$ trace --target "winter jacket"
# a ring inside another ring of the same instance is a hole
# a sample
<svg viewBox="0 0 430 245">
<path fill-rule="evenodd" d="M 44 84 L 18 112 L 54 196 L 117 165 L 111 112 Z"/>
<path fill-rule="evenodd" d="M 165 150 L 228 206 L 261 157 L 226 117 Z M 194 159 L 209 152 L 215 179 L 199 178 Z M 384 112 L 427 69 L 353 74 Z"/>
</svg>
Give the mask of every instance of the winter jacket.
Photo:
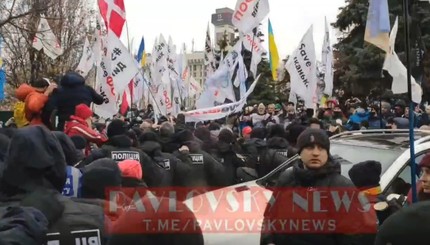
<svg viewBox="0 0 430 245">
<path fill-rule="evenodd" d="M 43 214 L 38 210 L 33 208 L 27 207 L 9 207 L 0 211 L 0 245 L 12 245 L 17 244 L 36 245 L 43 244 L 44 239 L 48 230 L 48 222 Z"/>
<path fill-rule="evenodd" d="M 246 160 L 246 166 L 255 169 L 257 169 L 257 167 L 260 163 L 260 158 L 263 153 L 267 150 L 267 146 L 266 141 L 256 138 L 250 138 L 252 139 L 245 140 L 245 141 L 242 145 L 242 156 L 243 154 Z"/>
<path fill-rule="evenodd" d="M 75 107 L 80 104 L 83 103 L 90 107 L 92 102 L 98 105 L 102 105 L 104 101 L 102 96 L 98 94 L 93 88 L 85 84 L 85 79 L 78 75 L 73 73 L 69 73 L 64 76 L 61 80 L 60 86 L 55 93 L 52 94 L 49 99 L 44 110 L 44 114 L 50 115 L 55 110 L 57 110 L 58 121 L 58 125 L 57 130 L 63 131 L 65 122 L 73 115 L 75 114 Z"/>
<path fill-rule="evenodd" d="M 375 116 L 377 117 L 370 116 L 368 121 L 369 123 L 369 129 L 385 129 L 386 127 L 386 123 L 385 119 L 384 119 L 379 116 Z"/>
<path fill-rule="evenodd" d="M 16 97 L 21 101 L 25 102 L 25 115 L 27 119 L 30 123 L 30 125 L 43 125 L 41 117 L 42 111 L 46 104 L 48 100 L 48 96 L 41 92 L 36 91 L 36 89 L 26 84 L 22 84 L 16 91 Z"/>
<path fill-rule="evenodd" d="M 230 144 L 220 141 L 218 141 L 215 145 L 215 154 L 213 155 L 215 159 L 221 163 L 224 167 L 224 176 L 226 181 L 226 185 L 228 186 L 236 184 L 237 178 L 236 174 L 237 170 L 237 168 L 245 166 L 244 165 L 244 161 L 241 160 L 237 155 L 237 153 L 234 148 L 232 144 Z"/>
<path fill-rule="evenodd" d="M 277 188 L 288 187 L 303 187 L 307 188 L 324 187 L 353 187 L 352 182 L 348 179 L 340 174 L 340 164 L 329 157 L 328 163 L 318 170 L 310 170 L 304 169 L 301 160 L 297 160 L 292 168 L 288 169 L 281 174 L 276 185 Z M 312 245 L 316 244 L 321 245 L 363 244 L 355 236 L 351 236 L 340 234 L 297 234 L 275 233 L 266 233 L 261 235 L 261 244 L 267 244 L 271 243 L 278 244 L 291 244 Z M 276 213 L 281 211 L 283 207 L 278 207 L 276 201 L 272 206 L 268 206 L 265 211 L 265 222 L 269 222 L 269 220 L 275 219 L 280 215 Z M 280 191 L 279 189 L 275 189 L 272 195 L 282 199 L 282 195 L 288 195 L 291 193 Z"/>
<path fill-rule="evenodd" d="M 99 146 L 108 141 L 108 139 L 105 135 L 98 132 L 89 127 L 86 121 L 81 118 L 75 116 L 71 116 L 69 121 L 66 122 L 64 132 L 70 137 L 78 135 L 83 137 L 87 140 L 88 144 L 87 148 L 89 148 L 89 143 L 93 143 L 98 145 Z"/>
<path fill-rule="evenodd" d="M 348 130 L 358 130 L 360 129 L 359 126 L 362 122 L 370 120 L 369 119 L 369 112 L 364 111 L 366 112 L 356 113 L 352 115 L 351 115 L 345 127 Z"/>
<path fill-rule="evenodd" d="M 197 142 L 193 141 L 188 141 L 183 143 L 189 148 L 189 152 L 175 152 L 174 155 L 189 166 L 190 170 L 182 175 L 181 176 L 184 185 L 188 187 L 217 187 L 226 185 L 226 181 L 223 175 L 225 170 L 223 165 L 212 157 L 210 154 L 202 150 Z"/>
<path fill-rule="evenodd" d="M 92 152 L 85 160 L 85 164 L 88 164 L 99 158 L 109 158 L 118 162 L 129 159 L 132 160 L 136 160 L 140 162 L 142 167 L 142 171 L 146 182 L 149 187 L 154 187 L 162 185 L 162 177 L 163 173 L 162 169 L 156 166 L 153 162 L 149 156 L 139 149 L 132 147 L 132 143 L 130 139 L 125 135 L 118 135 L 109 139 L 109 141 L 100 148 Z"/>
<path fill-rule="evenodd" d="M 60 194 L 66 181 L 66 163 L 63 151 L 56 137 L 49 131 L 45 128 L 40 126 L 30 126 L 18 130 L 15 134 L 11 141 L 8 153 L 8 157 L 5 162 L 0 181 L 0 213 L 6 208 L 12 206 L 18 206 L 28 193 L 31 193 L 40 188 L 46 188 L 56 192 L 55 199 L 64 206 L 64 210 L 60 218 L 49 227 L 48 233 L 55 233 L 59 231 L 60 235 L 53 235 L 48 237 L 48 240 L 52 241 L 60 239 L 69 239 L 76 240 L 68 235 L 71 231 L 94 230 L 98 230 L 102 240 L 98 244 L 105 244 L 104 221 L 104 213 L 102 208 L 91 205 L 78 204 Z M 94 231 L 90 234 L 94 235 Z"/>
<path fill-rule="evenodd" d="M 142 149 L 152 160 L 156 167 L 160 168 L 162 173 L 162 178 L 160 186 L 184 186 L 183 175 L 186 174 L 190 170 L 190 166 L 184 163 L 172 154 L 166 153 L 161 152 L 161 146 L 158 142 L 154 141 L 146 141 L 141 144 L 140 149 Z"/>
</svg>

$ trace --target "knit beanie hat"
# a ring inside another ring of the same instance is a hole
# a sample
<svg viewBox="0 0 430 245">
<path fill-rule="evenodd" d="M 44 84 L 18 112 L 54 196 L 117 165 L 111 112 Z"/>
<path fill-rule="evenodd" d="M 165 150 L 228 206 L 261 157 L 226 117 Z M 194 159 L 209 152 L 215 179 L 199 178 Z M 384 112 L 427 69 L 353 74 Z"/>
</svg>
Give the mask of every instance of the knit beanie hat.
<svg viewBox="0 0 430 245">
<path fill-rule="evenodd" d="M 139 162 L 135 160 L 125 160 L 118 163 L 118 166 L 121 171 L 122 175 L 122 177 L 126 177 L 130 178 L 139 179 L 139 180 L 143 178 L 143 174 L 142 169 L 140 162 Z"/>
<path fill-rule="evenodd" d="M 119 119 L 114 119 L 109 125 L 107 129 L 107 136 L 110 138 L 119 135 L 125 135 L 127 132 L 127 127 L 125 122 Z"/>
<path fill-rule="evenodd" d="M 382 171 L 381 164 L 380 162 L 374 161 L 366 161 L 356 164 L 350 169 L 348 173 L 351 180 L 354 184 L 355 186 L 359 188 L 364 187 L 374 187 L 379 186 L 380 176 Z"/>
<path fill-rule="evenodd" d="M 247 126 L 243 128 L 242 131 L 242 135 L 250 135 L 252 131 L 252 128 L 249 126 Z"/>
<path fill-rule="evenodd" d="M 324 130 L 308 128 L 300 134 L 297 140 L 297 145 L 298 153 L 300 153 L 304 148 L 309 146 L 318 145 L 323 148 L 327 150 L 328 154 L 329 153 L 330 147 L 330 143 L 329 138 L 327 134 Z"/>
<path fill-rule="evenodd" d="M 76 116 L 85 120 L 93 116 L 93 112 L 87 105 L 83 104 L 80 104 L 75 107 L 75 116 Z"/>
</svg>

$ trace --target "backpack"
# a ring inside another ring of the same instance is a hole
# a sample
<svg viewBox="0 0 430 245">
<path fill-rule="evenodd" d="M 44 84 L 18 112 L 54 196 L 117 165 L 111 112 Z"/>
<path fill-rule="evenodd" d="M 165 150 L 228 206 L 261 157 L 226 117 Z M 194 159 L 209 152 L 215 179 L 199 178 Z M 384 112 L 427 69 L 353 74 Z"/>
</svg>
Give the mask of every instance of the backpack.
<svg viewBox="0 0 430 245">
<path fill-rule="evenodd" d="M 25 102 L 20 101 L 14 104 L 14 112 L 13 114 L 15 122 L 18 128 L 21 128 L 26 126 L 29 125 L 29 122 L 26 116 L 25 107 Z"/>
</svg>

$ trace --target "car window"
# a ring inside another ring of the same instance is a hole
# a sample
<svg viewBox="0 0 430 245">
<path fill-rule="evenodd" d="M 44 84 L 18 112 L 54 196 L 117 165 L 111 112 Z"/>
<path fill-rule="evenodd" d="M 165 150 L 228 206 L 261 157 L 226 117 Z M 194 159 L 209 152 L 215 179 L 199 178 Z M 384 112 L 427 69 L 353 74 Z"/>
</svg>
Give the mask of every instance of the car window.
<svg viewBox="0 0 430 245">
<path fill-rule="evenodd" d="M 382 168 L 382 173 L 384 173 L 389 167 L 404 151 L 398 150 L 386 149 L 356 146 L 347 145 L 332 143 L 330 147 L 330 154 L 339 156 L 350 163 L 348 164 L 341 164 L 341 171 L 343 176 L 348 177 L 348 172 L 353 165 L 365 161 L 372 160 L 376 161 L 381 162 Z"/>
<path fill-rule="evenodd" d="M 403 168 L 394 179 L 390 182 L 388 186 L 387 193 L 393 193 L 407 195 L 411 187 L 412 182 L 411 179 L 411 172 L 410 161 L 408 161 Z M 422 153 L 418 155 L 416 155 L 415 161 L 418 165 L 419 164 L 423 158 L 428 152 L 429 151 Z M 416 181 L 418 181 L 418 177 L 419 173 L 417 173 L 417 176 Z M 419 171 L 418 167 L 416 171 Z"/>
</svg>

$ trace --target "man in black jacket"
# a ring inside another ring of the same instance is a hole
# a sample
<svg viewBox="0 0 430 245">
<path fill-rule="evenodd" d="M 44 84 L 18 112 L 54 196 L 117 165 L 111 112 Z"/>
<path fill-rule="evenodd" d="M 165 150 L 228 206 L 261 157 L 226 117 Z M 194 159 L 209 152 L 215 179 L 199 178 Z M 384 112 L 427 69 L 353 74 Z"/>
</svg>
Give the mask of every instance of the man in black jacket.
<svg viewBox="0 0 430 245">
<path fill-rule="evenodd" d="M 60 86 L 49 98 L 43 110 L 43 119 L 45 124 L 51 127 L 53 123 L 51 119 L 52 114 L 56 109 L 58 118 L 58 123 L 57 128 L 59 131 L 63 131 L 65 121 L 69 120 L 69 117 L 75 113 L 75 107 L 82 103 L 90 107 L 92 102 L 98 105 L 104 104 L 104 98 L 100 95 L 91 87 L 85 84 L 85 78 L 75 72 L 67 72 L 61 79 Z"/>
<path fill-rule="evenodd" d="M 340 174 L 340 164 L 333 159 L 330 154 L 330 141 L 325 131 L 318 129 L 306 129 L 299 137 L 297 143 L 297 147 L 299 151 L 300 159 L 293 165 L 292 169 L 288 169 L 280 175 L 273 194 L 278 199 L 290 194 L 285 191 L 278 190 L 280 188 L 286 187 L 307 188 L 310 190 L 319 187 L 353 187 L 352 182 Z M 360 244 L 355 242 L 356 237 L 342 234 L 297 234 L 289 234 L 285 233 L 276 233 L 264 232 L 261 237 L 261 244 L 267 245 L 270 244 L 289 244 L 314 245 L 312 244 L 327 245 Z M 268 205 L 265 212 L 265 222 L 278 218 L 285 207 L 278 207 L 276 201 L 272 206 Z"/>
<path fill-rule="evenodd" d="M 66 179 L 66 164 L 65 157 L 58 139 L 49 131 L 45 127 L 39 126 L 30 126 L 17 130 L 11 140 L 4 166 L 1 166 L 0 193 L 0 213 L 5 209 L 15 206 L 26 206 L 26 197 L 40 190 L 48 190 L 54 193 L 54 197 L 65 208 L 58 220 L 53 220 L 48 227 L 48 233 L 52 233 L 48 237 L 48 241 L 57 241 L 66 243 L 80 239 L 89 239 L 100 244 L 105 244 L 104 221 L 104 214 L 103 209 L 97 206 L 87 204 L 77 203 L 61 195 Z M 55 202 L 38 206 L 43 207 L 47 210 L 53 210 L 59 207 Z M 43 201 L 44 197 L 37 193 L 38 197 Z M 50 220 L 49 214 L 46 219 Z M 46 212 L 42 212 L 46 216 Z"/>
<path fill-rule="evenodd" d="M 128 130 L 125 122 L 116 118 L 109 125 L 107 129 L 107 135 L 109 138 L 108 142 L 99 149 L 92 152 L 85 160 L 85 165 L 89 164 L 97 159 L 104 158 L 109 158 L 117 162 L 120 162 L 124 160 L 135 160 L 140 162 L 142 167 L 142 171 L 145 175 L 145 181 L 149 187 L 159 187 L 163 185 L 162 180 L 164 169 L 154 163 L 149 156 L 139 149 L 132 146 L 132 141 L 126 134 Z"/>
</svg>

